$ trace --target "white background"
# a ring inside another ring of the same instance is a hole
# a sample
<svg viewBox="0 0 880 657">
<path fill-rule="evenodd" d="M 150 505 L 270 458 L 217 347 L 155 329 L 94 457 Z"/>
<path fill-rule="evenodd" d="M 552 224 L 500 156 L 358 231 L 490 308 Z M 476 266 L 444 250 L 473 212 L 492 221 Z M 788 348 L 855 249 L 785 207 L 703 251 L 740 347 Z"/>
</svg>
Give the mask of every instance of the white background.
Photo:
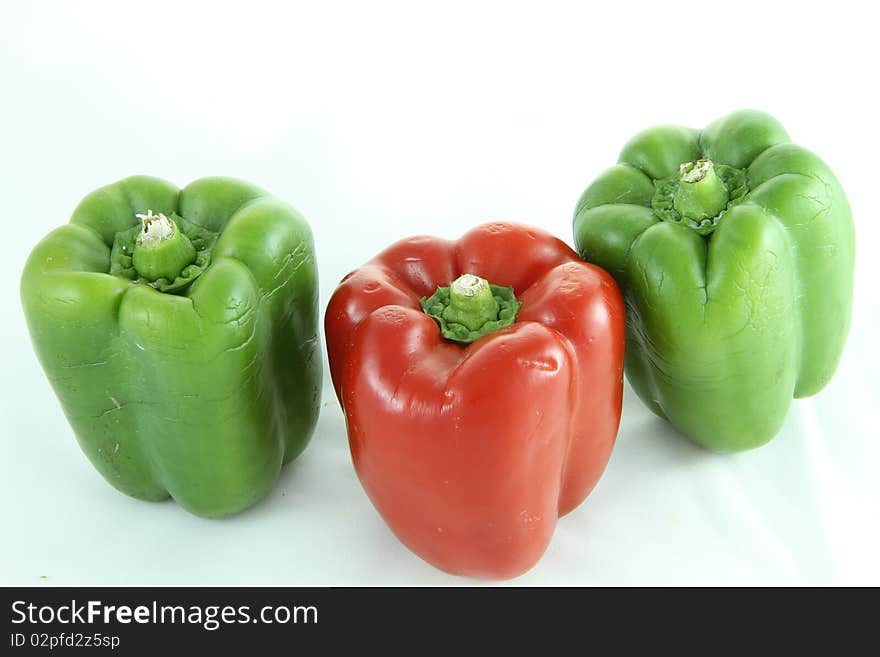
<svg viewBox="0 0 880 657">
<path fill-rule="evenodd" d="M 571 243 L 571 213 L 581 190 L 616 157 L 626 139 L 651 124 L 671 122 L 700 127 L 728 111 L 753 106 L 777 115 L 796 141 L 820 154 L 833 167 L 851 197 L 858 238 L 856 288 L 852 333 L 836 377 L 818 397 L 795 402 L 779 437 L 758 451 L 732 456 L 717 456 L 693 446 L 648 412 L 627 388 L 619 440 L 605 475 L 590 499 L 560 523 L 544 559 L 515 584 L 880 584 L 880 438 L 878 408 L 878 158 L 877 21 L 870 3 L 671 2 L 574 4 L 388 3 L 278 5 L 255 2 L 116 2 L 56 3 L 3 0 L 0 12 L 0 344 L 0 500 L 0 584 L 470 584 L 424 564 L 395 540 L 363 494 L 350 464 L 342 415 L 328 384 L 317 432 L 306 454 L 285 470 L 271 497 L 248 512 L 217 522 L 191 517 L 172 502 L 153 504 L 128 499 L 105 484 L 81 454 L 30 346 L 18 299 L 18 279 L 29 249 L 50 229 L 66 221 L 79 199 L 92 189 L 137 172 L 160 176 L 181 185 L 208 174 L 249 179 L 297 206 L 311 222 L 317 241 L 323 305 L 341 276 L 399 237 L 422 232 L 453 238 L 485 220 L 515 220 L 542 226 Z"/>
</svg>

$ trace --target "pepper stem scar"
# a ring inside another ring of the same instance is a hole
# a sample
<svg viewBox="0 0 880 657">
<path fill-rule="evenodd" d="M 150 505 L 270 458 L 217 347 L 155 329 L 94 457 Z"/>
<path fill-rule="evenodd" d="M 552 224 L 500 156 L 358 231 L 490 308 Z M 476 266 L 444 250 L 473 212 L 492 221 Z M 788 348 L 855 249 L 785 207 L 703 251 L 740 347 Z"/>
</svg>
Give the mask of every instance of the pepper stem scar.
<svg viewBox="0 0 880 657">
<path fill-rule="evenodd" d="M 136 214 L 135 217 L 142 220 L 143 224 L 142 231 L 138 237 L 137 244 L 140 245 L 151 242 L 157 242 L 169 239 L 173 237 L 175 230 L 175 226 L 174 222 L 161 212 L 155 215 L 150 208 L 146 214 Z"/>
</svg>

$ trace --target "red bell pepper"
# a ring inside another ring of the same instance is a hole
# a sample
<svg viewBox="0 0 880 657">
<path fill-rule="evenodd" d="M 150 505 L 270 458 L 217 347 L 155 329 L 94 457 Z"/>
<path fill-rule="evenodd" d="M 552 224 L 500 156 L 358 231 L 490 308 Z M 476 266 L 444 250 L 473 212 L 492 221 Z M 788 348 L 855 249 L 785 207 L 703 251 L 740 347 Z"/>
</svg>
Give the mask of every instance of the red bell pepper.
<svg viewBox="0 0 880 657">
<path fill-rule="evenodd" d="M 532 568 L 547 547 L 558 517 L 577 507 L 597 483 L 610 455 L 620 421 L 625 327 L 623 300 L 614 280 L 605 271 L 582 261 L 565 243 L 538 229 L 505 222 L 479 226 L 455 243 L 427 236 L 403 239 L 342 280 L 328 305 L 325 326 L 333 385 L 345 413 L 352 457 L 359 478 L 376 508 L 399 539 L 422 558 L 448 573 L 506 579 Z"/>
</svg>

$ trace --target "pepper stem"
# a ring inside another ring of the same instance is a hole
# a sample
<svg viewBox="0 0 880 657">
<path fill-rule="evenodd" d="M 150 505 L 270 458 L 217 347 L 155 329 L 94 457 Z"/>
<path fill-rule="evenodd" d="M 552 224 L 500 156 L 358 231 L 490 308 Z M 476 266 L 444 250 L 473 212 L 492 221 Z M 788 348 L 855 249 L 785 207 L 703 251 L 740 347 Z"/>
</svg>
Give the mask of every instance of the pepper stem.
<svg viewBox="0 0 880 657">
<path fill-rule="evenodd" d="M 512 287 L 502 287 L 491 284 L 483 278 L 470 274 L 464 274 L 455 280 L 447 287 L 438 287 L 431 297 L 424 297 L 419 301 L 424 312 L 438 323 L 441 334 L 445 339 L 464 344 L 468 344 L 491 332 L 504 328 L 513 324 L 522 304 L 516 298 Z"/>
<path fill-rule="evenodd" d="M 443 318 L 448 322 L 464 325 L 471 330 L 477 330 L 487 322 L 498 319 L 499 305 L 494 298 L 489 284 L 487 280 L 471 274 L 464 274 L 452 282 L 450 286 L 450 305 L 443 311 Z"/>
<path fill-rule="evenodd" d="M 705 159 L 686 163 L 680 165 L 678 177 L 679 184 L 674 196 L 673 202 L 675 210 L 682 216 L 697 222 L 716 217 L 727 205 L 729 201 L 729 192 L 722 180 L 717 176 L 712 160 Z"/>
<path fill-rule="evenodd" d="M 132 265 L 140 277 L 149 281 L 164 279 L 172 281 L 180 275 L 183 269 L 194 262 L 196 258 L 196 250 L 190 240 L 182 233 L 174 220 L 162 213 L 154 215 L 151 209 L 145 214 L 137 214 L 136 217 L 142 220 L 142 229 L 137 238 L 132 256 Z"/>
</svg>

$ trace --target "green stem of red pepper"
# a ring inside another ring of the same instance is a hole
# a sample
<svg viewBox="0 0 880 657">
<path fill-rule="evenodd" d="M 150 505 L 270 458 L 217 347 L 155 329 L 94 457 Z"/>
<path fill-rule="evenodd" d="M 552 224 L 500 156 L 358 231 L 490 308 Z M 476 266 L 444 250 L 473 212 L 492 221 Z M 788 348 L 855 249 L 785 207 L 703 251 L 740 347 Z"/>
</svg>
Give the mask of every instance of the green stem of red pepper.
<svg viewBox="0 0 880 657">
<path fill-rule="evenodd" d="M 470 343 L 491 332 L 512 324 L 521 306 L 512 289 L 490 284 L 487 280 L 471 274 L 464 274 L 451 283 L 449 287 L 438 287 L 435 293 L 429 298 L 422 298 L 420 302 L 422 309 L 439 324 L 442 335 L 449 340 L 462 343 Z"/>
<path fill-rule="evenodd" d="M 479 330 L 486 322 L 497 320 L 500 308 L 498 302 L 494 298 L 488 281 L 472 274 L 464 274 L 450 284 L 450 303 L 444 310 L 442 316 L 447 322 L 460 324 L 465 326 L 470 330 Z"/>
<path fill-rule="evenodd" d="M 196 260 L 196 249 L 188 238 L 182 233 L 174 220 L 161 213 L 154 215 L 150 211 L 145 215 L 137 215 L 143 222 L 142 229 L 138 236 L 132 256 L 132 264 L 140 277 L 149 281 L 155 281 L 160 279 L 175 280 L 185 268 Z"/>
</svg>

